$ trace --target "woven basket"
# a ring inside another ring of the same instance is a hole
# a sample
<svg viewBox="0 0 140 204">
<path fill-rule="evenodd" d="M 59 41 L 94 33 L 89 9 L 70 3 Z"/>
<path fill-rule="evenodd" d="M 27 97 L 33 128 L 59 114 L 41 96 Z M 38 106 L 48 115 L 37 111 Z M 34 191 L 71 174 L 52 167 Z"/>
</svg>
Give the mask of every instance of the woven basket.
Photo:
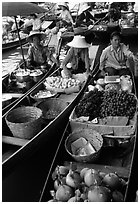
<svg viewBox="0 0 140 204">
<path fill-rule="evenodd" d="M 54 98 L 50 98 L 48 99 L 47 99 L 38 104 L 37 107 L 41 109 L 43 113 L 43 118 L 45 119 L 52 120 L 58 116 L 68 105 L 68 103 L 63 100 L 58 99 Z"/>
<path fill-rule="evenodd" d="M 39 108 L 27 106 L 28 107 L 19 107 L 11 111 L 7 114 L 5 118 L 6 122 L 14 137 L 22 138 L 26 139 L 30 139 L 36 135 L 40 130 L 41 132 L 42 118 L 42 110 L 39 109 Z"/>
<path fill-rule="evenodd" d="M 103 139 L 101 135 L 97 132 L 91 129 L 80 129 L 70 134 L 65 141 L 65 148 L 69 155 L 73 157 L 76 161 L 81 162 L 93 162 L 97 160 L 99 156 L 101 148 L 103 144 Z M 81 156 L 72 154 L 71 145 L 73 142 L 82 137 L 86 139 L 86 140 L 90 142 L 91 145 L 95 148 L 96 152 L 92 154 L 85 156 Z"/>
</svg>

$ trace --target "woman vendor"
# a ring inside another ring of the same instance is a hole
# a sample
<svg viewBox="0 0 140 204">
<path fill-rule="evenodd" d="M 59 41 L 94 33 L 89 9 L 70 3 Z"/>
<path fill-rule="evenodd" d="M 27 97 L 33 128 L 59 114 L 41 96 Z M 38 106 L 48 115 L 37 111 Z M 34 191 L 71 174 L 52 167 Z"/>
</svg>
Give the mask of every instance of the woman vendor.
<svg viewBox="0 0 140 204">
<path fill-rule="evenodd" d="M 88 49 L 90 45 L 85 41 L 85 37 L 83 36 L 77 35 L 75 36 L 74 36 L 73 40 L 67 44 L 70 48 L 66 56 L 62 62 L 61 67 L 63 68 L 62 72 L 62 76 L 69 77 L 71 77 L 73 73 L 74 74 L 87 72 L 85 73 L 90 74 L 90 69 L 89 56 Z M 72 65 L 68 67 L 68 65 Z"/>
<path fill-rule="evenodd" d="M 93 25 L 95 23 L 96 19 L 90 12 L 89 10 L 92 8 L 89 6 L 88 5 L 86 2 L 85 4 L 83 4 L 79 11 L 79 13 L 78 17 L 76 21 L 76 27 L 81 26 L 86 26 Z"/>
<path fill-rule="evenodd" d="M 59 16 L 58 17 L 59 22 L 56 24 L 59 24 L 59 27 L 72 26 L 73 24 L 73 20 L 69 10 L 68 5 L 64 2 L 58 4 L 61 9 L 61 12 Z"/>
<path fill-rule="evenodd" d="M 48 63 L 49 61 L 52 62 L 56 63 L 57 61 L 51 54 L 48 49 L 48 47 L 42 45 L 41 42 L 45 37 L 46 36 L 45 33 L 41 32 L 31 31 L 29 36 L 28 39 L 29 43 L 30 41 L 30 45 L 28 51 L 27 62 L 27 66 L 32 69 L 32 68 L 39 67 L 44 66 L 42 67 L 48 68 L 50 67 Z"/>
</svg>

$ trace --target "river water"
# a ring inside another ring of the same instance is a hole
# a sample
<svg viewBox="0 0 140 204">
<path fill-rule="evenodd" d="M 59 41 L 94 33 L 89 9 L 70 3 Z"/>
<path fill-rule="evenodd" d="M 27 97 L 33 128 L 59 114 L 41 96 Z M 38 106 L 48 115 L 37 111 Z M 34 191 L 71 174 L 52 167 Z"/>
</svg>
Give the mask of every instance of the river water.
<svg viewBox="0 0 140 204">
<path fill-rule="evenodd" d="M 16 67 L 20 61 L 21 60 L 23 59 L 21 49 L 19 46 L 18 48 L 12 49 L 8 51 L 4 51 L 2 54 L 2 76 L 6 75 L 7 73 L 11 73 Z M 27 47 L 25 47 L 23 46 L 24 57 L 26 60 L 27 54 Z"/>
</svg>

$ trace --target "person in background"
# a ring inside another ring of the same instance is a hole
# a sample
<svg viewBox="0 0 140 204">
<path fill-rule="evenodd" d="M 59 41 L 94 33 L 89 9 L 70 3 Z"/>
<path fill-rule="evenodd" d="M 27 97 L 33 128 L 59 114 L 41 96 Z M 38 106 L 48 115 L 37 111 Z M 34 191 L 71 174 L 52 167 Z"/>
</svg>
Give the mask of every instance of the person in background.
<svg viewBox="0 0 140 204">
<path fill-rule="evenodd" d="M 113 32 L 110 37 L 110 41 L 111 45 L 110 45 L 102 51 L 102 53 L 100 59 L 100 64 L 99 68 L 101 72 L 101 75 L 105 75 L 106 74 L 111 76 L 112 75 L 131 75 L 131 68 L 129 64 L 129 60 L 131 60 L 135 61 L 135 57 L 131 51 L 129 49 L 124 43 L 121 43 L 121 36 L 119 32 Z"/>
<path fill-rule="evenodd" d="M 75 36 L 74 36 L 73 40 L 67 44 L 70 48 L 66 56 L 62 62 L 61 67 L 63 68 L 62 72 L 62 76 L 67 77 L 71 77 L 73 73 L 74 74 L 82 73 L 86 72 L 88 76 L 90 73 L 90 69 L 89 54 L 88 49 L 90 45 L 85 41 L 85 37 L 83 36 L 77 35 Z M 69 67 L 68 69 L 68 65 L 70 65 Z"/>
<path fill-rule="evenodd" d="M 94 23 L 96 20 L 96 18 L 90 13 L 90 9 L 91 7 L 87 5 L 89 4 L 85 3 L 84 3 L 80 9 L 79 12 L 78 18 L 77 18 L 75 27 L 82 26 L 88 26 L 94 24 Z"/>
<path fill-rule="evenodd" d="M 49 62 L 49 60 L 52 64 L 53 62 L 56 63 L 57 61 L 51 54 L 48 49 L 48 47 L 43 46 L 41 43 L 41 42 L 45 37 L 46 36 L 44 32 L 31 31 L 29 36 L 28 39 L 28 40 L 30 44 L 28 51 L 27 63 L 27 67 L 33 69 L 37 67 L 41 67 L 42 66 L 46 68 L 46 69 L 50 67 Z"/>
<path fill-rule="evenodd" d="M 39 19 L 35 13 L 31 14 L 30 15 L 30 16 L 32 20 L 32 27 L 33 25 L 32 30 L 35 31 L 41 31 L 41 20 Z"/>
<path fill-rule="evenodd" d="M 61 10 L 61 12 L 59 16 L 58 17 L 59 23 L 59 27 L 72 26 L 74 22 L 73 21 L 72 17 L 70 13 L 69 8 L 67 4 L 68 3 L 63 2 L 58 4 Z"/>
</svg>

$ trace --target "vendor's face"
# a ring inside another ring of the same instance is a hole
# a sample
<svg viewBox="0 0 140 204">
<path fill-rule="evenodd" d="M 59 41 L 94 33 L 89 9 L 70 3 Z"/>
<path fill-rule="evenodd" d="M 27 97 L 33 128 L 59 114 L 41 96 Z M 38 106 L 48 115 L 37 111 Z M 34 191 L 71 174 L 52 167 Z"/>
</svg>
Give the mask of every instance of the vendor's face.
<svg viewBox="0 0 140 204">
<path fill-rule="evenodd" d="M 81 52 L 82 48 L 75 48 L 75 53 L 77 54 Z"/>
<path fill-rule="evenodd" d="M 114 36 L 112 40 L 111 38 L 111 44 L 113 47 L 114 48 L 118 48 L 120 45 L 120 37 L 118 36 Z"/>
<path fill-rule="evenodd" d="M 40 40 L 38 36 L 34 36 L 33 39 L 33 44 L 37 45 L 38 44 L 40 43 Z"/>
</svg>

